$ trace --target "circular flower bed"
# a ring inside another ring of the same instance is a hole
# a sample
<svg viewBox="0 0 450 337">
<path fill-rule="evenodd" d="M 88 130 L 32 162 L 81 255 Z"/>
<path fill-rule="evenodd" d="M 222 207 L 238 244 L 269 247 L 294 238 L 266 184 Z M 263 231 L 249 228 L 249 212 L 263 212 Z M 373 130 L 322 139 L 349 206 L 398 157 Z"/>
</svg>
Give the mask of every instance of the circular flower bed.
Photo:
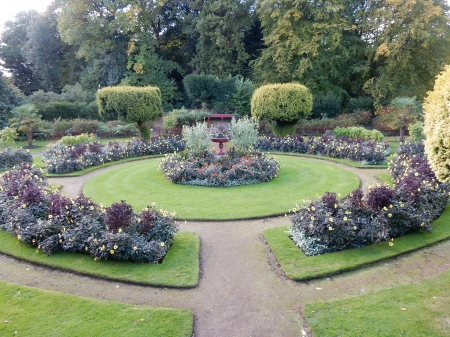
<svg viewBox="0 0 450 337">
<path fill-rule="evenodd" d="M 223 156 L 216 156 L 215 151 L 205 151 L 198 155 L 187 152 L 176 153 L 166 156 L 160 163 L 160 169 L 168 180 L 174 183 L 180 184 L 191 185 L 215 187 L 228 187 L 252 184 L 269 181 L 278 175 L 280 167 L 277 161 L 273 158 L 256 151 L 248 152 L 241 152 L 231 149 Z"/>
</svg>

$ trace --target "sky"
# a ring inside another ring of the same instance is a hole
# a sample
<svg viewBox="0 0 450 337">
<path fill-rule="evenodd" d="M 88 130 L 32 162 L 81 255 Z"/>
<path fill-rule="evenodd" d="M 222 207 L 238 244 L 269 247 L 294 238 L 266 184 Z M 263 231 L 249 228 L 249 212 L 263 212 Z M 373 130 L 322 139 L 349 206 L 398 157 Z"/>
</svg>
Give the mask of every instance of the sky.
<svg viewBox="0 0 450 337">
<path fill-rule="evenodd" d="M 0 32 L 3 31 L 5 21 L 13 21 L 16 14 L 22 11 L 26 11 L 34 9 L 39 12 L 44 12 L 47 7 L 53 0 L 0 0 Z"/>
</svg>

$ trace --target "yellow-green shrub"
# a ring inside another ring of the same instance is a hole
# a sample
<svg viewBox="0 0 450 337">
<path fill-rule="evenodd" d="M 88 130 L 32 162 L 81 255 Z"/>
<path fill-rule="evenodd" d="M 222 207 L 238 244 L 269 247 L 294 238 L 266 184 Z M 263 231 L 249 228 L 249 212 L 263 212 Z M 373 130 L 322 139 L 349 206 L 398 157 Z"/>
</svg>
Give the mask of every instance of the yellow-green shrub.
<svg viewBox="0 0 450 337">
<path fill-rule="evenodd" d="M 298 83 L 287 83 L 285 84 L 271 84 L 262 86 L 255 90 L 252 96 L 251 103 L 251 111 L 252 115 L 255 119 L 262 120 L 276 121 L 278 129 L 282 129 L 285 126 L 292 127 L 300 118 L 304 118 L 310 115 L 312 109 L 313 101 L 312 96 L 308 88 Z"/>
<path fill-rule="evenodd" d="M 140 133 L 142 129 L 143 123 L 149 121 L 158 121 L 162 116 L 162 101 L 160 89 L 156 87 L 142 87 L 120 86 L 114 87 L 106 87 L 99 90 L 97 94 L 97 102 L 100 115 L 117 114 L 120 119 L 130 122 L 136 122 Z"/>
<path fill-rule="evenodd" d="M 450 65 L 447 65 L 442 73 L 437 76 L 433 91 L 429 92 L 426 98 L 423 106 L 424 116 L 424 133 L 426 137 L 425 144 L 425 152 L 428 158 L 431 167 L 440 181 L 446 182 L 450 182 L 450 91 Z"/>
</svg>

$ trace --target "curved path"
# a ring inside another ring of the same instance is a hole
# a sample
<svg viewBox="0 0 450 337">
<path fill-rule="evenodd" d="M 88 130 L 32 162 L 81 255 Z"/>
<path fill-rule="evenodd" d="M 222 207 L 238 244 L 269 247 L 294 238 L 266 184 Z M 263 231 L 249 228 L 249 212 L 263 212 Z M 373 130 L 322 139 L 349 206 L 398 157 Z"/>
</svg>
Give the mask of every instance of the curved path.
<svg viewBox="0 0 450 337">
<path fill-rule="evenodd" d="M 226 336 L 300 336 L 311 335 L 307 326 L 302 325 L 302 304 L 319 300 L 327 300 L 351 296 L 408 283 L 432 276 L 450 268 L 450 263 L 447 258 L 450 252 L 450 241 L 417 252 L 376 264 L 364 269 L 330 278 L 307 282 L 293 282 L 283 275 L 262 237 L 263 229 L 289 225 L 289 218 L 277 217 L 256 220 L 211 222 L 189 222 L 180 225 L 180 230 L 198 232 L 201 240 L 201 277 L 197 288 L 185 290 L 137 286 L 123 283 L 100 280 L 27 264 L 0 255 L 0 279 L 25 285 L 99 299 L 141 305 L 190 309 L 195 314 L 194 330 L 195 337 Z M 105 168 L 78 178 L 64 178 L 50 179 L 51 183 L 63 183 L 62 193 L 70 197 L 78 194 L 87 179 L 109 169 Z M 377 182 L 373 175 L 387 170 L 364 170 L 345 167 L 359 176 L 363 185 L 367 186 Z"/>
</svg>

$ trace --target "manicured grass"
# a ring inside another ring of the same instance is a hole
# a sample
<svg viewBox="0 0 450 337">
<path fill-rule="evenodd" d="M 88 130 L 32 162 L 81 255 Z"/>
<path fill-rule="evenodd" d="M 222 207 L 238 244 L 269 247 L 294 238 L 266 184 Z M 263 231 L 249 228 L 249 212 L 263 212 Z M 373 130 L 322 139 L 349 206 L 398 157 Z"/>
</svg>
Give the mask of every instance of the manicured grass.
<svg viewBox="0 0 450 337">
<path fill-rule="evenodd" d="M 172 246 L 169 250 L 161 264 L 145 264 L 111 260 L 106 261 L 100 260 L 95 261 L 89 255 L 61 252 L 48 256 L 41 252 L 37 253 L 36 249 L 18 242 L 16 238 L 5 231 L 0 230 L 0 249 L 1 253 L 38 264 L 94 277 L 145 285 L 188 288 L 197 286 L 199 275 L 199 235 L 191 232 L 179 232 Z"/>
<path fill-rule="evenodd" d="M 449 286 L 450 282 L 450 271 L 446 271 L 437 276 L 416 283 L 355 297 L 329 302 L 318 302 L 304 305 L 304 314 L 315 336 L 326 337 L 335 336 L 358 337 L 388 336 L 439 337 L 450 336 L 450 320 L 449 316 L 450 298 Z"/>
<path fill-rule="evenodd" d="M 346 195 L 359 186 L 359 180 L 357 176 L 330 163 L 313 161 L 303 158 L 288 156 L 278 156 L 277 159 L 281 166 L 281 171 L 278 177 L 269 182 L 244 186 L 225 188 L 220 188 L 180 185 L 169 182 L 158 169 L 159 160 L 151 160 L 136 162 L 116 168 L 92 178 L 83 186 L 83 193 L 98 203 L 107 205 L 124 200 L 136 209 L 141 209 L 154 202 L 160 207 L 169 211 L 176 211 L 178 219 L 222 220 L 254 218 L 286 213 L 297 204 L 302 203 L 303 199 L 310 199 L 329 191 Z"/>
<path fill-rule="evenodd" d="M 338 163 L 343 164 L 347 166 L 364 169 L 369 169 L 374 168 L 375 169 L 383 168 L 387 168 L 388 166 L 386 163 L 377 165 L 367 165 L 352 161 L 351 160 L 335 158 L 323 156 L 306 154 L 293 153 L 277 152 L 270 152 L 272 153 L 280 155 L 291 156 L 303 157 L 308 158 L 320 159 L 326 161 Z"/>
<path fill-rule="evenodd" d="M 393 182 L 393 181 L 390 174 L 388 173 L 384 174 L 378 174 L 377 173 L 376 178 L 382 182 L 392 186 Z"/>
<path fill-rule="evenodd" d="M 416 250 L 440 241 L 450 238 L 450 206 L 445 209 L 441 217 L 434 221 L 432 227 L 435 229 L 429 233 L 418 232 L 409 234 L 394 240 L 394 245 L 390 246 L 385 242 L 378 244 L 326 254 L 307 257 L 294 243 L 288 236 L 286 227 L 281 227 L 265 230 L 264 235 L 269 245 L 287 276 L 294 280 L 298 281 L 324 277 L 359 268 L 368 264 L 376 262 Z"/>
<path fill-rule="evenodd" d="M 33 146 L 40 146 L 37 148 L 33 149 L 29 149 L 30 153 L 35 154 L 33 153 L 38 153 L 43 152 L 45 148 L 49 143 L 50 143 L 55 141 L 49 140 L 34 140 L 32 143 Z M 28 142 L 26 141 L 16 141 L 15 144 L 18 149 L 23 147 L 28 146 Z"/>
<path fill-rule="evenodd" d="M 193 332 L 193 314 L 190 310 L 154 308 L 145 306 L 138 306 L 90 299 L 17 285 L 0 281 L 0 297 L 2 301 L 0 308 L 0 336 L 32 336 L 36 337 L 67 336 L 75 337 L 82 336 L 145 336 L 190 337 Z"/>
</svg>

